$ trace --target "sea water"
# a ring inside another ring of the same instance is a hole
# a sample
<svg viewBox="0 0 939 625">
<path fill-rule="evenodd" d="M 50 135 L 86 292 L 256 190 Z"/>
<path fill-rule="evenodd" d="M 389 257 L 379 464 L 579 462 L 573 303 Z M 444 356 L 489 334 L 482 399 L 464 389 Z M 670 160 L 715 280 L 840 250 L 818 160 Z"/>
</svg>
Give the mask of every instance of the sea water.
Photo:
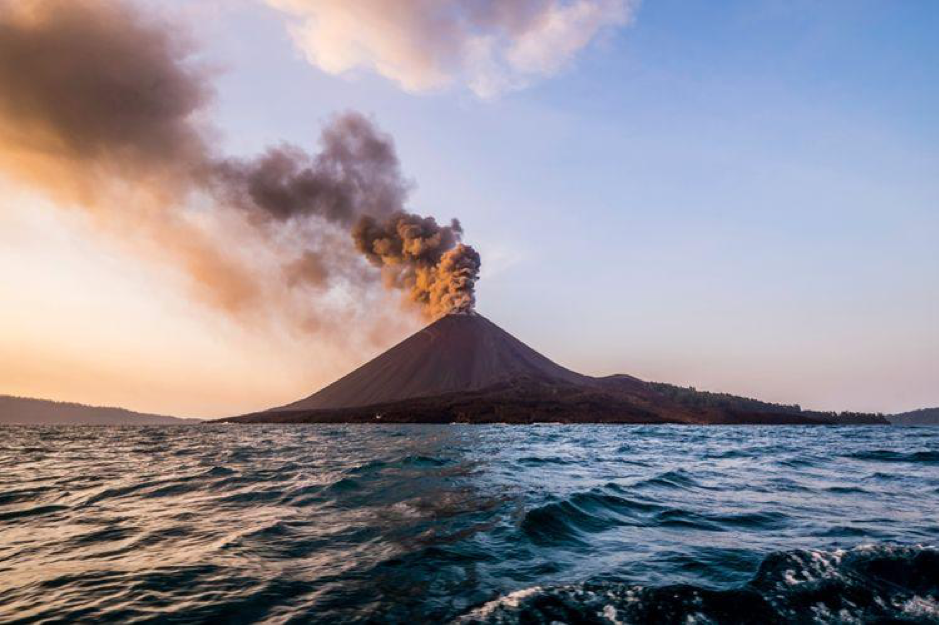
<svg viewBox="0 0 939 625">
<path fill-rule="evenodd" d="M 939 622 L 939 428 L 610 426 L 209 425 L 158 427 L 0 427 L 0 622 L 395 622 L 604 623 Z"/>
</svg>

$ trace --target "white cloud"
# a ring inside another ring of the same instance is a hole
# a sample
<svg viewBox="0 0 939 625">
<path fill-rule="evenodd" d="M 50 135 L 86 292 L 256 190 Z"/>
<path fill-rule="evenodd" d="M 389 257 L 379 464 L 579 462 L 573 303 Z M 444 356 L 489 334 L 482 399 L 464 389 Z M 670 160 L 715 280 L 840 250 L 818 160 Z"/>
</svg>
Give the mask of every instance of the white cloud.
<svg viewBox="0 0 939 625">
<path fill-rule="evenodd" d="M 556 74 L 603 31 L 628 24 L 634 12 L 635 0 L 266 0 L 269 5 L 289 15 L 291 35 L 310 63 L 327 72 L 337 74 L 360 68 L 370 69 L 394 81 L 410 92 L 435 91 L 453 84 L 463 84 L 481 97 L 491 97 L 508 90 L 520 88 L 539 78 Z"/>
</svg>

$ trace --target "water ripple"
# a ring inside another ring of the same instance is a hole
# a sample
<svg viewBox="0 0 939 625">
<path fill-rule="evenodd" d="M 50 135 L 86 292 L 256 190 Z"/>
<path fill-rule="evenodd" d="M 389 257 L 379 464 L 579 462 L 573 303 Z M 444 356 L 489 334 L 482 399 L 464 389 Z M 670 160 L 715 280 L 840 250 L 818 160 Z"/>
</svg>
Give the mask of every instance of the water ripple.
<svg viewBox="0 0 939 625">
<path fill-rule="evenodd" d="M 322 426 L 193 426 L 150 428 L 6 427 L 0 435 L 0 622 L 119 622 L 165 620 L 192 622 L 494 622 L 741 622 L 938 621 L 936 545 L 939 540 L 939 428 L 859 428 L 623 426 Z"/>
</svg>

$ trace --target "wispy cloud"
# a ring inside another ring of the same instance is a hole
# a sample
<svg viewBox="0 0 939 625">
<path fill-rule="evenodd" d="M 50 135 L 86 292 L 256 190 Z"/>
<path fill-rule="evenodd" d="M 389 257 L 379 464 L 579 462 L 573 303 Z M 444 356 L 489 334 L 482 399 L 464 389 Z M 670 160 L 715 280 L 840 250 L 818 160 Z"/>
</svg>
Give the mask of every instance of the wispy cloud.
<svg viewBox="0 0 939 625">
<path fill-rule="evenodd" d="M 603 32 L 629 24 L 635 11 L 636 0 L 358 0 L 351 2 L 328 0 L 266 0 L 268 4 L 290 16 L 290 29 L 294 39 L 310 63 L 329 73 L 338 74 L 361 68 L 373 70 L 412 92 L 434 91 L 453 85 L 465 85 L 480 97 L 489 98 L 507 91 L 522 88 L 541 78 L 555 74 L 573 61 L 574 57 Z"/>
</svg>

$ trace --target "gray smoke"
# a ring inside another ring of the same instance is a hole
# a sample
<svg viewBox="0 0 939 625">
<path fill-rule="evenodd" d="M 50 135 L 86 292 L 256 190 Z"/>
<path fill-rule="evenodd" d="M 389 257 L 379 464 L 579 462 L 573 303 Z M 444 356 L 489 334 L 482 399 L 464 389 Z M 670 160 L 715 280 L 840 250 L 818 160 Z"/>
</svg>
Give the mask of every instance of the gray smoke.
<svg viewBox="0 0 939 625">
<path fill-rule="evenodd" d="M 212 302 L 236 313 L 270 303 L 272 291 L 316 297 L 324 292 L 366 295 L 375 280 L 377 266 L 387 285 L 400 289 L 430 317 L 472 307 L 480 256 L 459 241 L 463 233 L 457 222 L 445 227 L 405 211 L 410 184 L 402 175 L 392 139 L 360 113 L 348 112 L 333 118 L 321 132 L 319 150 L 312 154 L 290 143 L 272 147 L 256 158 L 237 158 L 217 153 L 211 138 L 215 132 L 205 119 L 212 92 L 208 72 L 192 61 L 193 47 L 171 26 L 146 15 L 127 3 L 98 0 L 0 0 L 0 170 L 66 203 L 83 207 L 108 229 L 158 246 L 160 259 L 179 263 Z M 279 287 L 272 287 L 269 270 L 253 254 L 275 263 Z M 233 219 L 244 221 L 245 229 L 211 227 Z M 322 320 L 307 318 L 304 323 L 312 327 Z"/>
<path fill-rule="evenodd" d="M 317 216 L 338 224 L 351 225 L 360 214 L 383 216 L 402 208 L 410 186 L 404 181 L 391 137 L 378 131 L 365 116 L 350 112 L 336 118 L 322 131 L 320 152 L 313 157 L 297 146 L 286 144 L 270 149 L 262 156 L 252 160 L 224 159 L 214 163 L 213 182 L 219 195 L 233 205 L 258 212 L 277 220 Z"/>
</svg>

